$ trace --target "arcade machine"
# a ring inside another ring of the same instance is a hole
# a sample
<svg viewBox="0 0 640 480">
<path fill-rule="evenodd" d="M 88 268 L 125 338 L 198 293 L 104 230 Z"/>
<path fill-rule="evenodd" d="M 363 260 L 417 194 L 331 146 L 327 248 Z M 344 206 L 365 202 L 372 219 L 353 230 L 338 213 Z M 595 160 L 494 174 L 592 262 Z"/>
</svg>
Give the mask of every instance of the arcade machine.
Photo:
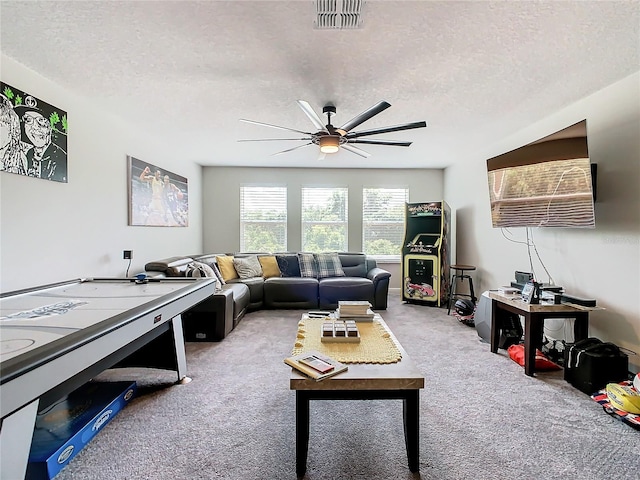
<svg viewBox="0 0 640 480">
<path fill-rule="evenodd" d="M 449 206 L 444 202 L 414 203 L 407 203 L 405 213 L 405 234 L 402 252 L 403 300 L 412 303 L 422 303 L 439 307 L 447 304 L 449 291 L 450 245 L 450 228 L 451 214 Z"/>
</svg>

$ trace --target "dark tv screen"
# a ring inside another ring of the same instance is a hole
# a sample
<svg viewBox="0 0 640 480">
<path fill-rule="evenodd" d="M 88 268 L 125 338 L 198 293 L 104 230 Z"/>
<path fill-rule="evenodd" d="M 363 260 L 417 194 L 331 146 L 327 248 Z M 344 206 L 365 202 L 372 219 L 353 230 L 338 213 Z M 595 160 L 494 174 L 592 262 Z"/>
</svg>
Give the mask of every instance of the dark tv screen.
<svg viewBox="0 0 640 480">
<path fill-rule="evenodd" d="M 578 123 L 517 149 L 487 160 L 487 165 L 492 223 L 494 228 L 511 227 L 540 227 L 595 228 L 594 195 L 595 189 L 594 178 L 595 168 L 591 165 L 588 151 L 586 119 Z"/>
</svg>

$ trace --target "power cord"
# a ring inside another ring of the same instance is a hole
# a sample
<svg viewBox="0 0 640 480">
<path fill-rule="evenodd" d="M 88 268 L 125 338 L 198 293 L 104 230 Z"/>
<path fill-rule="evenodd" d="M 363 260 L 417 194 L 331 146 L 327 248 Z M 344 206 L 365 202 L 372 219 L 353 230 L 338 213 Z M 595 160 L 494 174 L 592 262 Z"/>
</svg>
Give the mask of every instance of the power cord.
<svg viewBox="0 0 640 480">
<path fill-rule="evenodd" d="M 126 271 L 125 277 L 128 278 L 129 276 L 129 270 L 131 265 L 132 259 L 129 259 L 128 265 Z"/>
<path fill-rule="evenodd" d="M 533 247 L 539 262 L 543 268 L 548 277 L 548 283 L 551 285 L 555 285 L 555 282 L 553 278 L 550 274 L 540 256 L 537 250 L 537 248 L 533 239 L 533 235 L 531 231 L 531 243 Z"/>
<path fill-rule="evenodd" d="M 532 247 L 535 255 L 548 277 L 548 283 L 551 285 L 555 285 L 555 281 L 549 272 L 540 256 L 535 243 L 531 229 L 527 226 L 526 231 L 526 241 L 522 241 L 514 239 L 511 232 L 506 228 L 501 228 L 501 232 L 504 238 L 512 243 L 523 244 L 527 246 L 527 251 L 531 272 L 536 280 L 537 278 L 533 265 L 531 250 Z"/>
</svg>

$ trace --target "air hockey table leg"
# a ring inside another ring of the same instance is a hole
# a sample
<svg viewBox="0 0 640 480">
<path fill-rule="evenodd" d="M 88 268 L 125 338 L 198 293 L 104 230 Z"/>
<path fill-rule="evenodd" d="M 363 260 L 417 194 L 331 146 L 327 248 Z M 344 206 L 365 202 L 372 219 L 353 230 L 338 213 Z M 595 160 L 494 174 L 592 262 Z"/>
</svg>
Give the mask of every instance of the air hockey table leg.
<svg viewBox="0 0 640 480">
<path fill-rule="evenodd" d="M 12 414 L 2 419 L 2 424 L 0 428 L 0 478 L 5 479 L 21 479 L 25 477 L 37 412 L 39 400 L 35 400 Z"/>
<path fill-rule="evenodd" d="M 187 376 L 186 354 L 184 336 L 183 332 L 181 314 L 172 319 L 172 328 L 175 346 L 176 362 L 177 366 L 178 382 L 180 384 L 185 384 L 191 382 L 191 378 Z"/>
</svg>

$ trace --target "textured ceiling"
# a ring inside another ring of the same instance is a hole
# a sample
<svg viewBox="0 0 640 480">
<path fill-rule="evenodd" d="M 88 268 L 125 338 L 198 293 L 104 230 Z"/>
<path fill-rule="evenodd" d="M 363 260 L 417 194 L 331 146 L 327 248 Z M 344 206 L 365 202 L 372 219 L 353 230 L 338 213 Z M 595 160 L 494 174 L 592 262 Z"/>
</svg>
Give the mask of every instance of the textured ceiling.
<svg viewBox="0 0 640 480">
<path fill-rule="evenodd" d="M 640 3 L 636 1 L 496 1 L 366 1 L 362 30 L 314 30 L 314 1 L 89 1 L 4 2 L 0 1 L 1 52 L 75 93 L 162 138 L 171 154 L 206 165 L 286 166 L 295 167 L 445 167 L 640 69 Z M 239 143 L 238 139 L 292 137 L 284 131 L 240 122 L 240 117 L 311 132 L 315 128 L 294 101 L 307 100 L 322 117 L 322 106 L 329 101 L 338 107 L 333 124 L 338 126 L 383 99 L 393 106 L 355 129 L 360 130 L 425 120 L 429 127 L 368 138 L 414 141 L 411 147 L 361 146 L 373 155 L 367 160 L 344 150 L 318 163 L 316 145 L 275 156 L 270 154 L 303 143 L 290 141 Z"/>
</svg>

